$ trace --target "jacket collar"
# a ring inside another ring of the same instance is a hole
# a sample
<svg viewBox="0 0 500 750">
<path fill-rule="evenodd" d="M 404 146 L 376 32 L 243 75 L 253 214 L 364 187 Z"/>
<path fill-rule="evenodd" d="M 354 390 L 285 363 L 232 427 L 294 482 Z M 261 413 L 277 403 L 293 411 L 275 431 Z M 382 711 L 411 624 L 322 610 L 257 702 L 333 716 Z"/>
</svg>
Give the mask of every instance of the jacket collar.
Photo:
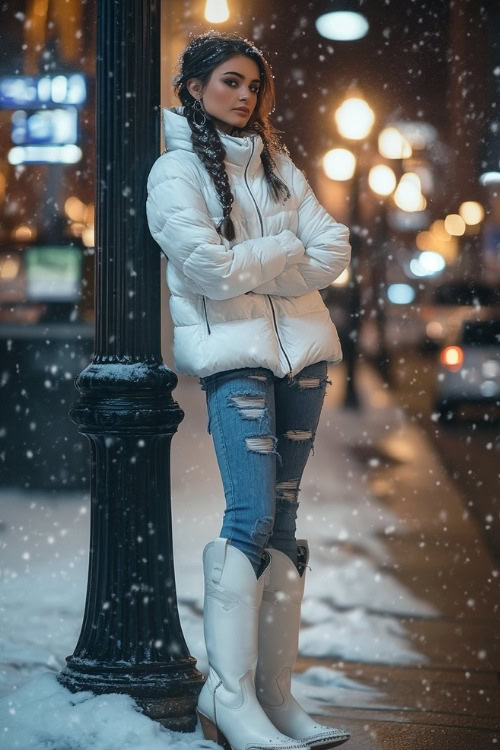
<svg viewBox="0 0 500 750">
<path fill-rule="evenodd" d="M 226 151 L 225 161 L 233 165 L 245 168 L 250 161 L 249 169 L 251 173 L 257 168 L 263 148 L 263 142 L 261 136 L 250 131 L 242 131 L 242 137 L 231 136 L 222 131 L 217 130 Z M 163 108 L 163 133 L 166 151 L 172 151 L 178 149 L 193 151 L 190 127 L 183 113 L 185 107 Z"/>
</svg>

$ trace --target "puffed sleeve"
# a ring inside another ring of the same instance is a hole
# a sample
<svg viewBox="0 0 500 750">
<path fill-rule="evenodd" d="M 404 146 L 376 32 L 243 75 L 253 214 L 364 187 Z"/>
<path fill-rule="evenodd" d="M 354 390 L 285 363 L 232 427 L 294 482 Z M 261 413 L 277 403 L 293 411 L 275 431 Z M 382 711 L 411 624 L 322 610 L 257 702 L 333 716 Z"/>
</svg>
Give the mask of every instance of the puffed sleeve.
<svg viewBox="0 0 500 750">
<path fill-rule="evenodd" d="M 285 230 L 278 235 L 246 240 L 231 247 L 230 243 L 218 233 L 210 215 L 195 172 L 186 162 L 167 152 L 156 160 L 148 176 L 146 210 L 150 232 L 168 259 L 182 271 L 188 281 L 192 281 L 192 291 L 196 294 L 205 294 L 209 299 L 222 300 L 241 295 L 279 275 L 303 250 L 293 232 Z"/>
<path fill-rule="evenodd" d="M 282 296 L 300 296 L 311 291 L 325 288 L 340 275 L 350 262 L 351 248 L 349 241 L 349 229 L 334 219 L 318 201 L 303 173 L 290 161 L 293 177 L 292 188 L 299 196 L 297 237 L 304 246 L 305 252 L 303 257 L 270 281 L 255 287 L 252 292 Z"/>
</svg>

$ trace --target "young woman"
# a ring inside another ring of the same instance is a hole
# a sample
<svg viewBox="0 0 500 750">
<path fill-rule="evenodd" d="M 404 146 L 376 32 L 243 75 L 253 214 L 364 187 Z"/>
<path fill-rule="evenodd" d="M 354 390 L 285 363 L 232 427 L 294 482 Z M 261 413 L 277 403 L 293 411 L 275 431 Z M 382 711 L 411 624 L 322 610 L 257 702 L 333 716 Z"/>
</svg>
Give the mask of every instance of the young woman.
<svg viewBox="0 0 500 750">
<path fill-rule="evenodd" d="M 291 678 L 297 655 L 300 614 L 309 551 L 307 541 L 294 538 L 300 481 L 312 446 L 325 394 L 328 362 L 339 362 L 342 356 L 338 336 L 318 290 L 329 285 L 346 267 L 350 258 L 349 232 L 322 208 L 301 171 L 295 166 L 268 118 L 274 107 L 274 85 L 269 65 L 255 45 L 237 35 L 210 31 L 193 39 L 183 52 L 173 87 L 183 106 L 163 110 L 166 151 L 154 162 L 148 178 L 147 214 L 150 231 L 168 259 L 167 274 L 174 331 L 174 366 L 179 373 L 197 376 L 206 395 L 209 422 L 225 492 L 226 507 L 220 536 L 206 546 L 203 555 L 205 583 L 204 629 L 210 672 L 199 697 L 198 714 L 205 736 L 235 750 L 270 748 L 333 748 L 350 738 L 348 732 L 315 724 L 290 693 Z"/>
</svg>

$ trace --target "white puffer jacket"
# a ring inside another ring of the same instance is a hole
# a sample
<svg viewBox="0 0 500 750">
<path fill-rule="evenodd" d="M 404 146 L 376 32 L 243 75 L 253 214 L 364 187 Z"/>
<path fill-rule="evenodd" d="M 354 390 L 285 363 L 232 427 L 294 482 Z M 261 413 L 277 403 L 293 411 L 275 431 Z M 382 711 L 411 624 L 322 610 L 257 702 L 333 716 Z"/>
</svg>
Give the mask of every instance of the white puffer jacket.
<svg viewBox="0 0 500 750">
<path fill-rule="evenodd" d="M 290 189 L 291 197 L 283 203 L 275 202 L 269 193 L 260 156 L 264 145 L 260 136 L 234 137 L 218 131 L 227 153 L 225 162 L 234 199 L 231 216 L 236 232 L 235 241 L 229 242 L 217 233 L 216 226 L 223 217 L 222 208 L 210 176 L 192 148 L 191 132 L 182 107 L 163 108 L 163 122 L 166 151 L 152 164 L 147 183 L 147 217 L 151 234 L 167 257 L 167 281 L 170 291 L 170 310 L 174 326 L 174 367 L 178 373 L 204 377 L 220 371 L 244 367 L 266 367 L 279 377 L 295 375 L 306 366 L 322 360 L 338 362 L 343 358 L 336 329 L 318 290 L 327 287 L 348 265 L 350 258 L 349 230 L 335 221 L 318 202 L 303 174 L 285 154 L 275 155 L 276 171 Z"/>
</svg>

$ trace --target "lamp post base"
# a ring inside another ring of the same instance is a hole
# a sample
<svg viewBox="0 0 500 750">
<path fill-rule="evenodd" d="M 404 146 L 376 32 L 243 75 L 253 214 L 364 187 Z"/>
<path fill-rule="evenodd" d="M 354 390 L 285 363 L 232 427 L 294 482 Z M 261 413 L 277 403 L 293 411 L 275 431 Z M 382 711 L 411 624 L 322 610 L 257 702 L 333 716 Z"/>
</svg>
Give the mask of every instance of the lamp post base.
<svg viewBox="0 0 500 750">
<path fill-rule="evenodd" d="M 195 668 L 196 660 L 191 656 L 181 664 L 173 665 L 143 665 L 139 667 L 115 667 L 103 664 L 86 664 L 82 659 L 73 664 L 73 659 L 68 657 L 68 665 L 57 676 L 59 683 L 73 693 L 89 691 L 95 694 L 122 693 L 129 695 L 136 703 L 140 712 L 171 730 L 179 732 L 194 732 L 197 724 L 196 709 L 199 694 L 204 682 L 204 675 Z"/>
</svg>

